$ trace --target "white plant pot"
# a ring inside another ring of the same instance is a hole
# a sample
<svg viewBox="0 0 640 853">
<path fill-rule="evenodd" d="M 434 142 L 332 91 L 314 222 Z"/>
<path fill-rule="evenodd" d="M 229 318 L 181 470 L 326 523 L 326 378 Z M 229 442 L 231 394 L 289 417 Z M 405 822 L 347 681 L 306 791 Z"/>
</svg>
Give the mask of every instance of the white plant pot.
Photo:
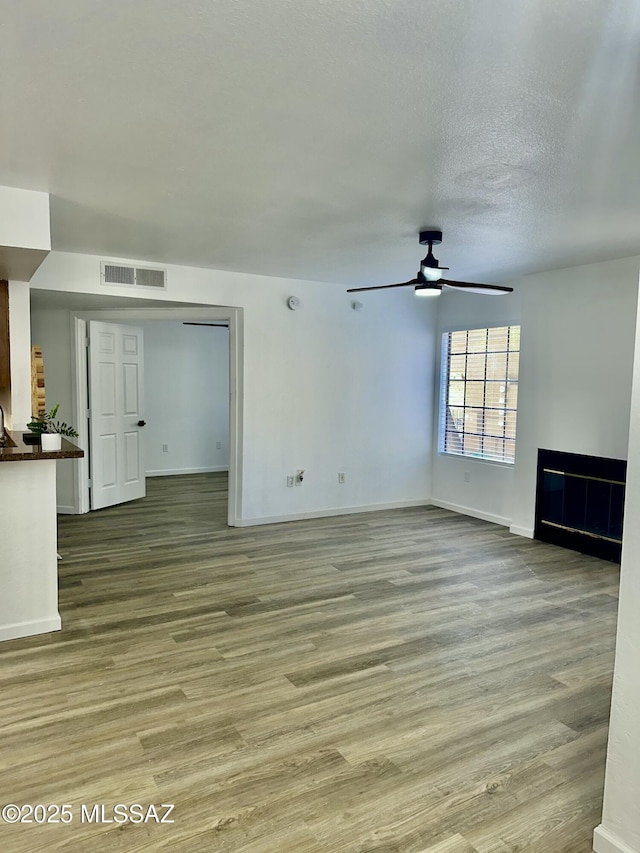
<svg viewBox="0 0 640 853">
<path fill-rule="evenodd" d="M 58 433 L 41 433 L 41 446 L 43 452 L 60 451 L 61 449 L 61 442 L 62 436 Z"/>
</svg>

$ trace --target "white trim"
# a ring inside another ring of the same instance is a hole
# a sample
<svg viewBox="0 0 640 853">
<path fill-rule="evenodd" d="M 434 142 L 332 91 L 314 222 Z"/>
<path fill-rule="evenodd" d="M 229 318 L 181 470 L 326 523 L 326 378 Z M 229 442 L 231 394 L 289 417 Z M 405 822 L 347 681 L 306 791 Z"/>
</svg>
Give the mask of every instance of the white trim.
<svg viewBox="0 0 640 853">
<path fill-rule="evenodd" d="M 178 320 L 182 321 L 227 320 L 229 325 L 229 443 L 228 526 L 238 526 L 242 516 L 243 403 L 244 352 L 243 333 L 244 312 L 242 308 L 228 307 L 203 307 L 188 308 L 140 308 L 78 312 L 72 312 L 72 318 L 75 352 L 75 382 L 74 389 L 80 446 L 88 447 L 87 440 L 82 444 L 83 434 L 80 424 L 84 425 L 84 437 L 87 437 L 85 410 L 87 406 L 86 359 L 84 341 L 86 334 L 86 321 L 90 319 L 113 321 Z M 80 511 L 88 512 L 88 451 L 83 459 L 79 460 L 78 471 L 79 505 L 86 507 Z M 82 335 L 83 323 L 85 331 Z"/>
<path fill-rule="evenodd" d="M 469 507 L 452 503 L 447 501 L 443 501 L 436 498 L 432 498 L 431 503 L 435 506 L 461 514 L 473 517 L 499 525 L 509 527 L 511 523 L 511 519 L 491 513 L 489 513 Z"/>
<path fill-rule="evenodd" d="M 510 525 L 510 533 L 516 535 L 522 536 L 530 539 L 534 538 L 534 528 L 523 527 L 516 525 Z"/>
<path fill-rule="evenodd" d="M 224 465 L 220 466 L 200 467 L 176 469 L 158 469 L 148 470 L 144 473 L 146 477 L 156 477 L 182 475 L 207 473 L 220 472 L 225 472 L 229 470 L 228 465 Z"/>
<path fill-rule="evenodd" d="M 61 630 L 61 619 L 59 615 L 45 619 L 27 622 L 15 623 L 8 625 L 0 626 L 0 641 L 15 639 Z"/>
<path fill-rule="evenodd" d="M 594 830 L 593 847 L 594 853 L 640 853 L 639 851 L 631 847 L 614 834 L 605 828 L 601 824 Z"/>
<path fill-rule="evenodd" d="M 228 497 L 228 526 L 237 526 L 242 518 L 243 480 L 243 436 L 244 414 L 243 410 L 244 388 L 244 310 L 240 308 L 227 309 L 229 320 L 229 474 Z"/>
<path fill-rule="evenodd" d="M 74 506 L 62 505 L 57 505 L 56 510 L 56 514 L 77 514 Z"/>
<path fill-rule="evenodd" d="M 273 524 L 310 519 L 372 512 L 403 508 L 426 506 L 432 504 L 429 498 L 422 499 L 393 502 L 388 503 L 326 509 L 278 516 L 260 517 L 239 520 L 236 526 L 243 527 Z"/>
<path fill-rule="evenodd" d="M 77 460 L 74 466 L 75 474 L 73 485 L 74 512 L 81 514 L 88 513 L 90 509 L 88 484 L 89 474 L 89 440 L 87 410 L 87 389 L 88 385 L 87 370 L 87 359 L 85 341 L 87 333 L 87 324 L 85 320 L 71 314 L 71 339 L 74 352 L 71 365 L 72 381 L 72 407 L 75 413 L 74 423 L 79 434 L 77 440 L 79 446 L 87 449 L 83 457 Z"/>
</svg>

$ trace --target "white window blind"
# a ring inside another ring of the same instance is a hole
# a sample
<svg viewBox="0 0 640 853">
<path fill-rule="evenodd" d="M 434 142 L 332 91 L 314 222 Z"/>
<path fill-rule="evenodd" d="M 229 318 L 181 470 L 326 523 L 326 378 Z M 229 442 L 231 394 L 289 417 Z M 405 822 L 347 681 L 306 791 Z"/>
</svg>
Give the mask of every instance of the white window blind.
<svg viewBox="0 0 640 853">
<path fill-rule="evenodd" d="M 513 326 L 455 331 L 443 334 L 440 413 L 440 452 L 510 463 L 514 462 L 515 452 L 520 337 L 520 326 Z"/>
</svg>

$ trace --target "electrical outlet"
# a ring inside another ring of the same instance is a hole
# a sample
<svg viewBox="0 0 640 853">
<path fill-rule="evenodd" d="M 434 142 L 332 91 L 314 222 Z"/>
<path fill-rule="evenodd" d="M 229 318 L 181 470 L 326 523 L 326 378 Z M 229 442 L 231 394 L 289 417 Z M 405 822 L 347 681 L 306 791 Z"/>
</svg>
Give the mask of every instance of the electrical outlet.
<svg viewBox="0 0 640 853">
<path fill-rule="evenodd" d="M 293 487 L 294 485 L 294 476 L 292 475 L 287 475 L 286 482 L 287 487 Z"/>
<path fill-rule="evenodd" d="M 163 452 L 167 453 L 169 450 L 168 444 L 163 444 L 162 447 L 162 452 Z"/>
<path fill-rule="evenodd" d="M 345 473 L 343 472 L 339 472 L 338 475 L 338 483 L 340 484 L 344 484 L 345 482 Z"/>
<path fill-rule="evenodd" d="M 217 443 L 216 441 L 216 449 L 219 450 L 222 448 L 222 444 L 219 440 Z"/>
<path fill-rule="evenodd" d="M 463 477 L 464 475 L 464 482 L 466 483 L 470 483 L 470 473 L 469 471 L 465 471 Z"/>
<path fill-rule="evenodd" d="M 296 472 L 295 479 L 295 486 L 301 486 L 303 482 L 304 474 L 304 469 L 300 469 Z"/>
</svg>

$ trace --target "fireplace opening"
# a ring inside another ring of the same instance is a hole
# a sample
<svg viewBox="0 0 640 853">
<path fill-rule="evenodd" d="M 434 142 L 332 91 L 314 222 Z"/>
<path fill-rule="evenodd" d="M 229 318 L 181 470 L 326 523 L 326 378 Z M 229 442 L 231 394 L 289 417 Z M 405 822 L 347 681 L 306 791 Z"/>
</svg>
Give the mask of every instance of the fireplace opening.
<svg viewBox="0 0 640 853">
<path fill-rule="evenodd" d="M 534 538 L 619 563 L 621 554 L 626 475 L 626 461 L 540 449 L 538 455 L 535 531 Z"/>
</svg>

